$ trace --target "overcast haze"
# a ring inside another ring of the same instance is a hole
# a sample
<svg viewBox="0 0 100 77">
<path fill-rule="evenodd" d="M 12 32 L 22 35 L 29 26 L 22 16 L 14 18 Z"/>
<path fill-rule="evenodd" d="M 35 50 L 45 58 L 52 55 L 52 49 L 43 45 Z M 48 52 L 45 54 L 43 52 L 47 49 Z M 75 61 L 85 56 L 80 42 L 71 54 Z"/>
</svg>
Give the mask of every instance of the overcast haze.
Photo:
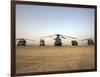
<svg viewBox="0 0 100 77">
<path fill-rule="evenodd" d="M 36 40 L 36 38 L 45 36 L 50 35 L 57 34 L 61 34 L 71 36 L 77 38 L 79 40 L 86 38 L 93 38 L 94 36 L 94 9 L 88 8 L 80 8 L 64 7 L 57 7 L 47 6 L 31 5 L 23 5 L 17 4 L 16 7 L 16 38 L 23 38 Z M 50 43 L 54 42 L 54 40 L 52 41 L 52 39 L 48 38 L 46 38 L 44 39 L 48 41 L 48 43 L 52 42 Z M 69 39 L 69 41 L 73 39 L 70 39 L 69 38 L 66 40 L 61 40 L 63 41 L 67 41 L 67 43 Z"/>
</svg>

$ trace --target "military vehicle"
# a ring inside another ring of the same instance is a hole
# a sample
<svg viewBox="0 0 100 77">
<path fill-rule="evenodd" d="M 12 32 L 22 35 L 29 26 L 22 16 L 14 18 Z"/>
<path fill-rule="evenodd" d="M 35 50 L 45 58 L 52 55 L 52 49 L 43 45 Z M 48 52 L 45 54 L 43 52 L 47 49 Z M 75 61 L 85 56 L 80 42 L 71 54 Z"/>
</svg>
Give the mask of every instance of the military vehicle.
<svg viewBox="0 0 100 77">
<path fill-rule="evenodd" d="M 34 41 L 34 40 L 21 38 L 17 38 L 16 40 L 18 40 L 17 47 L 26 47 L 27 40 L 35 42 Z"/>
<path fill-rule="evenodd" d="M 67 39 L 66 37 L 74 39 L 76 39 L 76 38 L 64 35 L 58 34 L 53 34 L 55 35 L 51 35 L 42 37 L 41 38 L 51 37 L 50 38 L 55 36 L 57 37 L 52 40 L 55 40 L 54 45 L 55 46 L 62 46 L 62 39 L 60 38 Z M 42 46 L 44 44 L 45 47 L 44 40 L 40 40 L 40 46 Z"/>
<path fill-rule="evenodd" d="M 40 47 L 43 46 L 44 47 L 45 46 L 45 42 L 42 38 L 40 41 Z"/>
<path fill-rule="evenodd" d="M 83 41 L 87 41 L 87 45 L 94 45 L 94 42 L 92 38 L 89 38 L 81 40 Z"/>
<path fill-rule="evenodd" d="M 71 42 L 72 46 L 78 46 L 78 42 L 76 40 L 72 40 Z"/>
</svg>

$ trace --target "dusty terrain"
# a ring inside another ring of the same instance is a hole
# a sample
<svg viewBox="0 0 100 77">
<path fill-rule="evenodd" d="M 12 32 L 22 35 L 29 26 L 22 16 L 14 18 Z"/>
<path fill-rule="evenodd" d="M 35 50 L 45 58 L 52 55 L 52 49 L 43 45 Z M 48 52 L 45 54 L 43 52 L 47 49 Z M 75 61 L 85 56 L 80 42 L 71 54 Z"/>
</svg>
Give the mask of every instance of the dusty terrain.
<svg viewBox="0 0 100 77">
<path fill-rule="evenodd" d="M 94 67 L 94 46 L 78 46 L 74 47 L 70 46 L 65 46 L 67 47 L 24 47 L 16 48 L 16 73 L 23 73 L 38 72 L 56 71 L 72 70 L 88 69 L 93 69 Z"/>
</svg>

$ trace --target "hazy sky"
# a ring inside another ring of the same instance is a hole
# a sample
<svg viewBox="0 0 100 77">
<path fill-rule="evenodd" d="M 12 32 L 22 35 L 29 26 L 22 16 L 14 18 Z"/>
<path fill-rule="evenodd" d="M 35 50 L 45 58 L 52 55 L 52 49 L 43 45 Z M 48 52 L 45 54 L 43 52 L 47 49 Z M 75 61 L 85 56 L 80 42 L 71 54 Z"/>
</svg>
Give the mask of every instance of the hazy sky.
<svg viewBox="0 0 100 77">
<path fill-rule="evenodd" d="M 80 39 L 89 38 L 93 38 L 94 34 L 94 9 L 88 8 L 80 8 L 64 7 L 57 7 L 47 6 L 31 5 L 23 5 L 17 4 L 16 9 L 16 38 L 24 38 L 31 39 L 35 40 L 35 38 L 41 37 L 49 35 L 57 34 L 61 34 L 70 36 L 78 38 L 80 41 Z M 50 41 L 52 39 L 46 38 Z M 70 40 L 69 37 L 68 40 Z"/>
</svg>

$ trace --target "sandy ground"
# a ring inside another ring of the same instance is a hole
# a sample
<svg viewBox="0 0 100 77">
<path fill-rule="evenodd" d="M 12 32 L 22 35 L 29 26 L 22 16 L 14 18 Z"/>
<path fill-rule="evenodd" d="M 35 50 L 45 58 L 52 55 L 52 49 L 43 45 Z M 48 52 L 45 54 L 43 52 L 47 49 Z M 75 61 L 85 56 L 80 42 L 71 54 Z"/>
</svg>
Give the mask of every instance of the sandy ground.
<svg viewBox="0 0 100 77">
<path fill-rule="evenodd" d="M 20 48 L 16 48 L 16 73 L 24 73 L 37 72 L 41 72 L 56 71 L 63 71 L 74 70 L 89 69 L 93 69 L 94 67 L 94 47 L 92 46 L 78 46 L 74 47 L 70 46 L 65 46 L 67 47 L 28 47 L 24 48 L 22 47 Z"/>
</svg>

